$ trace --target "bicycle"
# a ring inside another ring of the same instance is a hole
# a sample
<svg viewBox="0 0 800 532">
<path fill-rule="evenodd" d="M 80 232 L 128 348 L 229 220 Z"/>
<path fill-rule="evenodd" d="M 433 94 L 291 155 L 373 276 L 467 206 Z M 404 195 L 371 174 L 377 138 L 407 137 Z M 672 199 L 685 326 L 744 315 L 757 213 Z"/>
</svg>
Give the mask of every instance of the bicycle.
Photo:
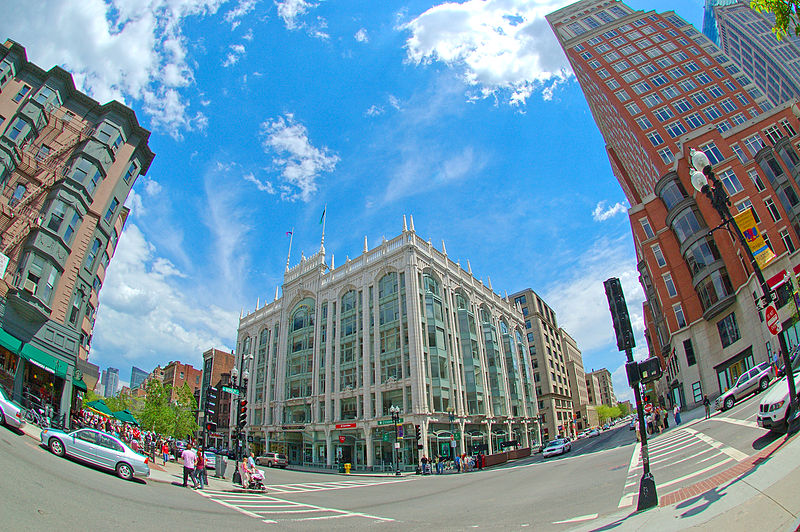
<svg viewBox="0 0 800 532">
<path fill-rule="evenodd" d="M 25 411 L 25 420 L 29 423 L 35 424 L 41 428 L 48 428 L 50 425 L 49 421 L 45 415 L 34 408 L 30 408 Z"/>
</svg>

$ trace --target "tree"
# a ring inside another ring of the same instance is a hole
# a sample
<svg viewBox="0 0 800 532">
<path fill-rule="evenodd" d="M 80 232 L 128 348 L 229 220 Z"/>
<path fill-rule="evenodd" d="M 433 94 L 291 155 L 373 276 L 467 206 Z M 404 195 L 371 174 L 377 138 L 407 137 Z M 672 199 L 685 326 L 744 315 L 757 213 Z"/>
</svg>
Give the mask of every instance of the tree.
<svg viewBox="0 0 800 532">
<path fill-rule="evenodd" d="M 192 390 L 186 382 L 178 389 L 176 402 L 171 405 L 174 415 L 174 424 L 172 433 L 175 438 L 184 439 L 193 435 L 199 430 L 199 426 L 197 422 L 197 403 L 194 397 Z"/>
<path fill-rule="evenodd" d="M 772 13 L 775 18 L 775 23 L 772 31 L 778 40 L 782 40 L 790 31 L 800 37 L 800 3 L 796 0 L 751 0 L 750 7 L 758 12 L 763 12 Z"/>
<path fill-rule="evenodd" d="M 630 412 L 627 404 L 625 403 L 618 403 L 617 407 L 618 407 L 620 412 L 618 417 L 623 417 L 627 416 Z"/>
<path fill-rule="evenodd" d="M 83 406 L 85 406 L 89 403 L 97 400 L 101 398 L 92 390 L 87 390 L 87 391 L 84 395 L 83 402 Z"/>
<path fill-rule="evenodd" d="M 171 387 L 165 387 L 160 380 L 150 380 L 147 385 L 144 406 L 139 414 L 139 419 L 142 427 L 146 430 L 151 430 L 164 435 L 171 435 L 174 424 L 174 418 L 171 406 L 169 402 L 171 393 Z"/>
<path fill-rule="evenodd" d="M 596 407 L 597 412 L 599 421 L 601 425 L 610 419 L 612 419 L 620 417 L 620 408 L 617 406 L 611 406 L 603 404 Z"/>
<path fill-rule="evenodd" d="M 112 412 L 117 412 L 125 409 L 129 409 L 130 405 L 131 405 L 130 396 L 119 393 L 115 396 L 104 399 L 106 404 Z"/>
</svg>

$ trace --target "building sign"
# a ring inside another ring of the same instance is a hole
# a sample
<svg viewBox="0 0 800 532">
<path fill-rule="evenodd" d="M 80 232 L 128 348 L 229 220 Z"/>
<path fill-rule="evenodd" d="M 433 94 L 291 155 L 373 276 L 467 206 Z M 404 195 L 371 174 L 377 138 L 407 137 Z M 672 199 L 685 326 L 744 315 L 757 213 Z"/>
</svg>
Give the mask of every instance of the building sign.
<svg viewBox="0 0 800 532">
<path fill-rule="evenodd" d="M 283 425 L 282 428 L 285 431 L 301 431 L 305 429 L 305 425 L 299 424 L 301 425 Z"/>
<path fill-rule="evenodd" d="M 356 428 L 356 423 L 343 423 L 341 424 L 336 424 L 335 427 L 337 429 L 341 429 Z"/>
<path fill-rule="evenodd" d="M 381 425 L 389 425 L 393 424 L 393 420 L 391 419 L 381 419 L 383 420 L 379 420 L 377 424 L 380 426 Z M 398 424 L 402 424 L 403 422 L 403 418 L 399 418 L 397 422 Z"/>
<path fill-rule="evenodd" d="M 751 209 L 747 209 L 734 216 L 734 220 L 744 236 L 747 243 L 760 268 L 764 268 L 767 264 L 775 258 L 775 255 L 766 243 L 757 226 Z"/>
</svg>

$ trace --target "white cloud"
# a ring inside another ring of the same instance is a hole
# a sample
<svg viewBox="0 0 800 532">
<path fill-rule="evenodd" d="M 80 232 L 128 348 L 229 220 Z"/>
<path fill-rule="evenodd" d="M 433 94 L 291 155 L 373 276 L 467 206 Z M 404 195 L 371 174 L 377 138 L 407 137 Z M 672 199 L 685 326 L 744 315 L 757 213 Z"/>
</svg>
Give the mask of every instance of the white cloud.
<svg viewBox="0 0 800 532">
<path fill-rule="evenodd" d="M 628 208 L 627 204 L 620 202 L 615 203 L 612 207 L 606 207 L 606 201 L 599 201 L 592 214 L 594 221 L 604 221 L 617 215 L 626 213 Z"/>
<path fill-rule="evenodd" d="M 118 246 L 110 265 L 100 299 L 101 307 L 98 312 L 91 356 L 93 360 L 117 361 L 124 360 L 143 367 L 154 366 L 167 360 L 181 360 L 199 367 L 200 355 L 211 346 L 222 346 L 231 341 L 238 322 L 238 313 L 226 310 L 215 303 L 209 304 L 200 290 L 185 290 L 181 287 L 187 276 L 167 260 L 156 255 L 156 251 L 136 225 L 128 223 L 120 238 Z"/>
<path fill-rule="evenodd" d="M 450 183 L 467 178 L 470 174 L 474 175 L 479 174 L 487 162 L 470 146 L 463 148 L 460 153 L 446 154 L 434 146 L 425 146 L 415 143 L 405 147 L 404 159 L 401 165 L 397 167 L 391 176 L 383 199 L 384 203 L 389 203 L 401 198 L 423 193 Z"/>
<path fill-rule="evenodd" d="M 302 22 L 298 22 L 298 18 L 305 14 L 311 9 L 317 7 L 318 4 L 304 0 L 276 0 L 275 4 L 278 10 L 278 14 L 283 20 L 287 28 L 291 30 L 296 29 L 302 26 Z"/>
<path fill-rule="evenodd" d="M 280 170 L 283 183 L 278 186 L 282 199 L 291 201 L 300 200 L 307 202 L 317 189 L 317 180 L 322 172 L 332 172 L 340 159 L 325 147 L 317 148 L 311 145 L 306 127 L 296 122 L 292 114 L 287 114 L 283 117 L 264 122 L 261 126 L 262 144 L 265 152 L 274 154 L 272 162 Z"/>
<path fill-rule="evenodd" d="M 276 194 L 276 191 L 274 187 L 271 182 L 267 181 L 262 182 L 251 173 L 243 175 L 243 179 L 256 185 L 259 191 L 266 192 L 272 195 Z"/>
<path fill-rule="evenodd" d="M 390 105 L 399 111 L 400 107 L 400 102 L 398 98 L 393 95 L 389 95 L 388 100 Z"/>
<path fill-rule="evenodd" d="M 456 70 L 463 81 L 477 90 L 468 97 L 481 98 L 503 94 L 510 105 L 522 105 L 535 92 L 540 92 L 545 100 L 552 98 L 553 89 L 572 74 L 565 56 L 544 16 L 566 3 L 562 1 L 536 2 L 521 0 L 469 0 L 462 3 L 447 2 L 433 7 L 399 28 L 411 33 L 406 42 L 407 57 L 410 62 L 419 65 L 439 61 Z"/>
<path fill-rule="evenodd" d="M 614 239 L 603 238 L 575 260 L 574 274 L 560 280 L 547 288 L 543 295 L 556 311 L 561 325 L 577 342 L 584 355 L 584 365 L 588 372 L 591 367 L 591 352 L 611 349 L 616 350 L 616 339 L 603 284 L 609 277 L 618 277 L 621 281 L 626 298 L 631 324 L 638 344 L 646 345 L 642 335 L 644 331 L 644 323 L 642 307 L 644 296 L 639 280 L 635 257 L 630 234 Z"/>
<path fill-rule="evenodd" d="M 161 193 L 162 189 L 161 185 L 157 181 L 147 178 L 143 182 L 145 188 L 145 192 L 150 196 L 155 196 Z"/>
<path fill-rule="evenodd" d="M 31 16 L 27 4 L 18 2 L 4 6 L 4 15 L 0 20 L 0 33 L 26 46 L 29 59 L 46 70 L 59 64 L 72 73 L 77 87 L 102 103 L 115 99 L 125 103 L 129 100 L 142 102 L 145 112 L 151 117 L 151 127 L 162 130 L 179 139 L 184 131 L 203 130 L 207 123 L 202 113 L 191 113 L 187 100 L 178 90 L 194 84 L 194 75 L 187 57 L 187 43 L 181 28 L 187 19 L 213 14 L 224 0 L 150 0 L 146 2 L 131 2 L 123 0 L 43 0 L 37 3 L 37 11 L 48 16 Z"/>
<path fill-rule="evenodd" d="M 237 63 L 244 54 L 246 50 L 244 45 L 238 44 L 229 45 L 229 51 L 225 59 L 222 64 L 223 67 L 229 67 Z"/>
<path fill-rule="evenodd" d="M 365 113 L 365 116 L 374 117 L 374 116 L 378 116 L 384 113 L 385 112 L 383 107 L 377 105 L 373 105 L 369 107 Z"/>
<path fill-rule="evenodd" d="M 369 40 L 366 28 L 360 28 L 353 37 L 359 42 L 365 43 L 369 41 Z"/>
<path fill-rule="evenodd" d="M 240 25 L 241 21 L 240 19 L 254 10 L 259 0 L 239 0 L 238 4 L 232 9 L 225 14 L 224 19 L 227 22 L 231 24 L 231 29 L 234 30 Z"/>
</svg>

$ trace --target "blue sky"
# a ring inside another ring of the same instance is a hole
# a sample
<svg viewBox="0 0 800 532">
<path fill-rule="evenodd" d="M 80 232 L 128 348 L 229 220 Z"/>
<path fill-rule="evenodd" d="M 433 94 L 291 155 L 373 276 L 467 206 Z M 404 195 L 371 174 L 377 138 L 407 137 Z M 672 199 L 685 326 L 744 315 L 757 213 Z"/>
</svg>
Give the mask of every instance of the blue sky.
<svg viewBox="0 0 800 532">
<path fill-rule="evenodd" d="M 115 366 L 126 381 L 132 364 L 147 370 L 175 359 L 200 367 L 201 353 L 212 347 L 233 349 L 239 314 L 272 299 L 282 279 L 289 242 L 285 232 L 295 228 L 291 264 L 319 249 L 321 212 L 327 204 L 326 250 L 338 264 L 361 253 L 365 235 L 370 248 L 400 233 L 403 215 L 413 215 L 417 232 L 464 265 L 469 260 L 474 274 L 503 295 L 531 286 L 555 308 L 560 323 L 580 344 L 586 370 L 609 368 L 619 398 L 632 396 L 624 377 L 624 354 L 617 352 L 602 281 L 614 275 L 622 279 L 637 337 L 637 356 L 644 356 L 642 301 L 624 196 L 610 169 L 603 143 L 584 98 L 544 16 L 570 2 L 501 0 L 456 3 L 278 0 L 43 0 L 37 12 L 10 2 L 0 23 L 0 35 L 25 45 L 29 59 L 46 70 L 57 63 L 73 73 L 77 85 L 102 103 L 115 98 L 134 108 L 142 125 L 152 131 L 150 145 L 157 155 L 147 175 L 138 180 L 127 203 L 132 211 L 102 290 L 90 360 L 102 367 Z M 698 28 L 702 22 L 702 1 L 636 1 L 628 4 L 637 9 L 676 12 Z"/>
</svg>

